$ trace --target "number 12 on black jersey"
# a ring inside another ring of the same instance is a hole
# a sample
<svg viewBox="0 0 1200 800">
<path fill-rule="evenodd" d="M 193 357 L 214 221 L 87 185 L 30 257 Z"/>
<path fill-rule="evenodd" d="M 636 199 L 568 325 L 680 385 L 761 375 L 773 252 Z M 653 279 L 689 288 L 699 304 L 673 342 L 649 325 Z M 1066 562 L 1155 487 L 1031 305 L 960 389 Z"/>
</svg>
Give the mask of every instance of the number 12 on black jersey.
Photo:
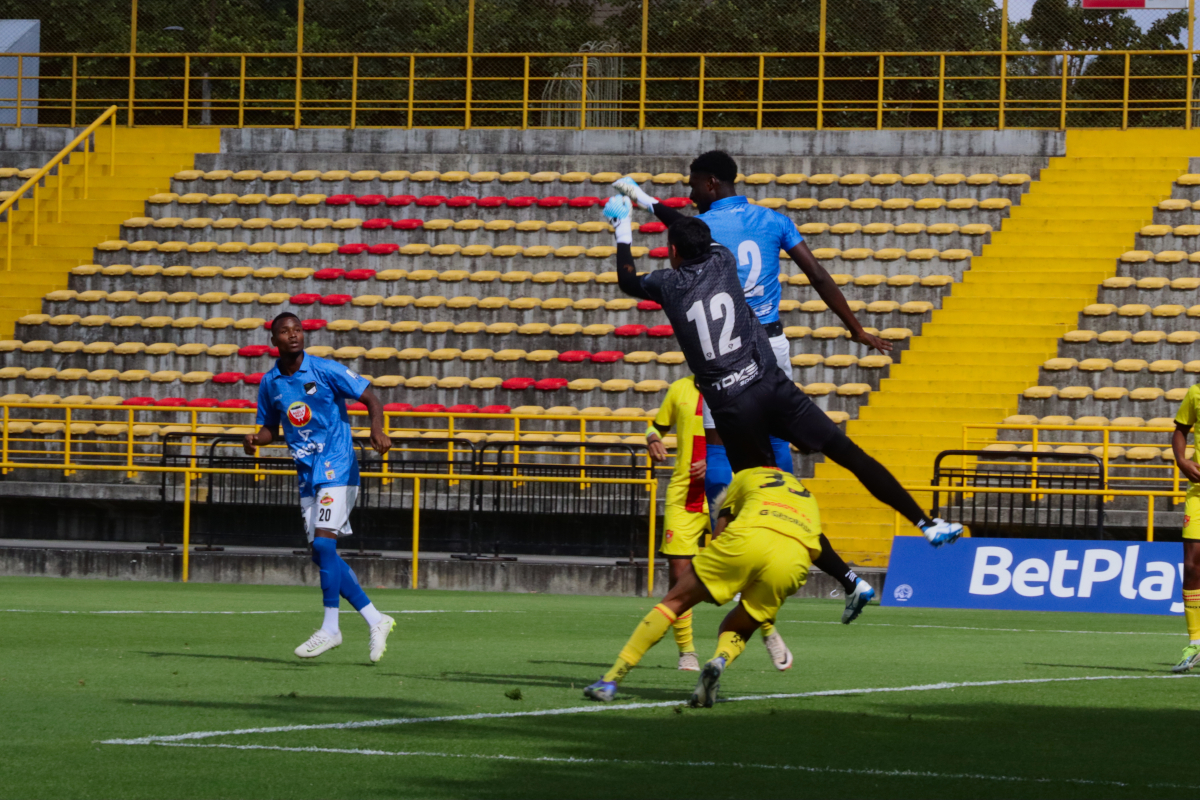
<svg viewBox="0 0 1200 800">
<path fill-rule="evenodd" d="M 739 349 L 742 345 L 741 337 L 731 337 L 735 322 L 733 300 L 728 293 L 722 292 L 713 296 L 708 303 L 713 321 L 724 320 L 718 340 L 719 354 L 724 355 Z M 695 324 L 706 360 L 714 360 L 718 355 L 714 351 L 712 337 L 702 300 L 697 300 L 688 310 L 686 319 Z"/>
</svg>

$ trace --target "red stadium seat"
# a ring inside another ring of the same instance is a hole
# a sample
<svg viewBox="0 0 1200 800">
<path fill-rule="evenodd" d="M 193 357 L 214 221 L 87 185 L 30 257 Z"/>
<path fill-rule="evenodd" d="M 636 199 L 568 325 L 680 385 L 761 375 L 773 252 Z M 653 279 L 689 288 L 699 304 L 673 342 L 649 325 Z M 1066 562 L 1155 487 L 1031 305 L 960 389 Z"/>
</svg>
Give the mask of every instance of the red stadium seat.
<svg viewBox="0 0 1200 800">
<path fill-rule="evenodd" d="M 503 389 L 510 390 L 527 390 L 537 382 L 531 378 L 514 377 L 504 380 L 501 385 Z"/>
<path fill-rule="evenodd" d="M 312 305 L 319 302 L 321 298 L 320 294 L 310 293 L 303 293 L 299 294 L 291 295 L 290 302 L 292 305 L 305 306 Z"/>
<path fill-rule="evenodd" d="M 223 372 L 213 375 L 212 382 L 216 384 L 235 384 L 243 379 L 244 374 L 240 372 Z"/>
<path fill-rule="evenodd" d="M 186 407 L 197 408 L 215 408 L 219 405 L 219 401 L 213 398 L 196 398 L 186 402 Z"/>
<path fill-rule="evenodd" d="M 365 411 L 368 409 L 364 403 L 356 401 L 347 405 L 347 409 L 351 411 Z"/>
<path fill-rule="evenodd" d="M 272 358 L 279 358 L 279 351 L 277 347 L 271 346 L 268 349 L 268 356 Z"/>
<path fill-rule="evenodd" d="M 612 334 L 619 337 L 636 337 L 645 334 L 648 330 L 648 326 L 637 324 L 629 324 L 616 327 Z"/>
<path fill-rule="evenodd" d="M 527 208 L 532 206 L 539 199 L 535 197 L 525 196 L 518 196 L 509 198 L 505 201 L 507 206 L 513 208 Z"/>
<path fill-rule="evenodd" d="M 373 194 L 375 195 L 368 195 L 360 196 L 355 199 L 355 204 L 361 207 L 371 207 L 378 206 L 386 202 L 388 198 L 383 195 Z"/>
<path fill-rule="evenodd" d="M 664 338 L 673 337 L 674 335 L 672 326 L 668 324 L 651 326 L 647 331 L 648 336 L 655 338 Z"/>
<path fill-rule="evenodd" d="M 242 357 L 261 357 L 267 355 L 271 348 L 266 345 L 247 345 L 240 348 L 237 354 Z"/>
<path fill-rule="evenodd" d="M 566 378 L 545 378 L 535 382 L 534 388 L 540 391 L 557 391 L 566 388 L 569 382 Z"/>
<path fill-rule="evenodd" d="M 568 202 L 569 208 L 591 208 L 602 202 L 602 198 L 585 196 L 571 198 Z"/>
<path fill-rule="evenodd" d="M 498 405 L 489 405 L 481 408 L 479 413 L 496 414 L 507 414 L 511 413 L 511 407 L 506 405 L 496 404 Z"/>
<path fill-rule="evenodd" d="M 415 412 L 426 413 L 443 413 L 447 410 L 444 405 L 436 403 L 429 403 L 415 406 L 412 410 Z"/>
<path fill-rule="evenodd" d="M 637 309 L 641 311 L 658 311 L 662 309 L 662 306 L 657 302 L 650 300 L 642 300 L 637 303 Z"/>
<path fill-rule="evenodd" d="M 184 407 L 188 404 L 186 398 L 173 397 L 169 397 L 160 400 L 154 401 L 153 405 L 165 407 Z"/>
<path fill-rule="evenodd" d="M 256 405 L 254 402 L 244 398 L 235 398 L 219 402 L 217 407 L 225 409 L 241 409 L 252 408 Z"/>
<path fill-rule="evenodd" d="M 478 198 L 471 196 L 455 196 L 448 199 L 446 202 L 447 207 L 452 208 L 465 208 L 469 207 L 477 202 Z"/>
<path fill-rule="evenodd" d="M 352 301 L 353 299 L 352 295 L 346 294 L 333 294 L 324 296 L 320 300 L 320 304 L 326 306 L 343 306 Z"/>
<path fill-rule="evenodd" d="M 155 404 L 154 398 L 149 397 L 132 397 L 124 400 L 121 405 L 128 406 L 151 406 Z"/>
<path fill-rule="evenodd" d="M 666 207 L 677 209 L 688 207 L 692 205 L 692 200 L 688 197 L 675 197 L 673 198 L 666 198 L 661 201 Z"/>
<path fill-rule="evenodd" d="M 361 281 L 370 280 L 374 278 L 376 274 L 376 270 L 365 268 L 359 268 L 350 270 L 345 273 L 345 279 L 352 281 Z"/>
<path fill-rule="evenodd" d="M 345 270 L 338 268 L 323 268 L 316 271 L 313 275 L 314 280 L 334 280 L 342 278 L 346 275 Z"/>
<path fill-rule="evenodd" d="M 324 203 L 329 206 L 346 206 L 355 201 L 356 199 L 355 195 L 345 194 L 340 194 L 327 197 Z"/>
<path fill-rule="evenodd" d="M 639 231 L 646 234 L 655 234 L 665 232 L 667 227 L 664 222 L 658 221 L 644 223 L 640 226 Z"/>
<path fill-rule="evenodd" d="M 447 412 L 456 413 L 479 413 L 480 410 L 478 406 L 471 404 L 458 404 L 450 406 L 446 410 Z"/>
<path fill-rule="evenodd" d="M 386 218 L 373 218 L 363 222 L 361 226 L 363 230 L 380 230 L 388 228 L 393 225 L 393 221 Z"/>
<path fill-rule="evenodd" d="M 419 219 L 402 219 L 392 223 L 392 228 L 399 230 L 414 230 L 422 228 L 423 224 L 423 220 Z"/>
<path fill-rule="evenodd" d="M 328 324 L 327 320 L 321 319 L 310 319 L 302 321 L 302 329 L 305 331 L 314 331 L 322 329 Z"/>
<path fill-rule="evenodd" d="M 382 243 L 373 245 L 368 248 L 367 252 L 372 255 L 389 255 L 394 254 L 398 251 L 400 246 L 395 243 Z"/>
<path fill-rule="evenodd" d="M 367 244 L 359 243 L 350 243 L 339 246 L 337 253 L 344 255 L 359 255 L 365 253 L 369 247 Z"/>
<path fill-rule="evenodd" d="M 384 405 L 383 410 L 386 412 L 407 412 L 413 410 L 413 405 L 406 403 L 389 403 Z"/>
<path fill-rule="evenodd" d="M 412 195 L 398 195 L 387 198 L 385 205 L 392 207 L 404 207 L 413 204 L 417 198 Z"/>
<path fill-rule="evenodd" d="M 428 195 L 417 198 L 416 203 L 417 207 L 437 207 L 447 202 L 448 198 L 441 195 Z"/>
<path fill-rule="evenodd" d="M 592 363 L 605 364 L 610 364 L 622 361 L 624 357 L 624 353 L 620 351 L 601 351 L 592 354 L 591 359 Z"/>
<path fill-rule="evenodd" d="M 505 204 L 505 198 L 500 196 L 486 196 L 476 201 L 476 206 L 480 208 L 498 208 Z"/>
<path fill-rule="evenodd" d="M 263 372 L 246 374 L 244 378 L 244 382 L 249 385 L 259 385 L 265 375 L 264 371 Z"/>
<path fill-rule="evenodd" d="M 591 355 L 588 351 L 563 351 L 558 357 L 558 361 L 564 363 L 581 363 L 590 359 Z"/>
<path fill-rule="evenodd" d="M 559 208 L 568 202 L 568 198 L 561 196 L 548 196 L 537 199 L 537 206 L 540 208 Z"/>
<path fill-rule="evenodd" d="M 649 257 L 654 258 L 661 259 L 669 257 L 669 250 L 667 246 L 661 246 L 659 247 L 651 248 L 648 253 Z"/>
</svg>

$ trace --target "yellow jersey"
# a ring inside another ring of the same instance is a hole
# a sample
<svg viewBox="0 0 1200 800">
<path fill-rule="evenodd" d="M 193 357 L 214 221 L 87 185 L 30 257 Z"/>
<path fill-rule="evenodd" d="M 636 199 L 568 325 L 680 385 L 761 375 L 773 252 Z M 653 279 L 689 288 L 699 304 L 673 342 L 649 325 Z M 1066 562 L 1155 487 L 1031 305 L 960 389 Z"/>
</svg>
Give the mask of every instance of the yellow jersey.
<svg viewBox="0 0 1200 800">
<path fill-rule="evenodd" d="M 822 550 L 820 542 L 821 526 L 818 506 L 811 494 L 796 477 L 771 466 L 738 471 L 729 486 L 722 506 L 722 515 L 732 514 L 733 519 L 727 524 L 726 531 L 737 531 L 752 528 L 763 528 L 799 541 L 815 554 Z"/>
<path fill-rule="evenodd" d="M 1192 429 L 1200 418 L 1200 385 L 1193 385 L 1187 392 L 1175 418 L 1176 424 Z"/>
<path fill-rule="evenodd" d="M 702 414 L 702 399 L 692 375 L 673 382 L 654 420 L 654 425 L 661 432 L 675 428 L 677 441 L 675 466 L 668 489 L 668 495 L 681 495 L 687 512 L 702 513 L 706 506 L 703 479 L 693 480 L 690 474 L 691 465 L 706 458 L 706 444 Z"/>
</svg>

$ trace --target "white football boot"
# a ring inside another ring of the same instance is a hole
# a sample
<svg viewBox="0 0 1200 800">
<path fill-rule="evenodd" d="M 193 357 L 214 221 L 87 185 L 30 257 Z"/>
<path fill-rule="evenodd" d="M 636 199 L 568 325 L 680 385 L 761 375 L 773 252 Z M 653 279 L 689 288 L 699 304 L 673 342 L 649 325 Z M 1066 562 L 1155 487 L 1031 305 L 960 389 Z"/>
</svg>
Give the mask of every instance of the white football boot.
<svg viewBox="0 0 1200 800">
<path fill-rule="evenodd" d="M 309 639 L 294 650 L 295 655 L 301 658 L 314 658 L 341 645 L 343 640 L 340 632 L 331 634 L 323 629 L 317 629 Z"/>
<path fill-rule="evenodd" d="M 395 627 L 395 619 L 385 614 L 377 624 L 370 627 L 369 642 L 369 655 L 371 663 L 377 663 L 387 650 L 387 640 L 389 635 Z"/>
</svg>

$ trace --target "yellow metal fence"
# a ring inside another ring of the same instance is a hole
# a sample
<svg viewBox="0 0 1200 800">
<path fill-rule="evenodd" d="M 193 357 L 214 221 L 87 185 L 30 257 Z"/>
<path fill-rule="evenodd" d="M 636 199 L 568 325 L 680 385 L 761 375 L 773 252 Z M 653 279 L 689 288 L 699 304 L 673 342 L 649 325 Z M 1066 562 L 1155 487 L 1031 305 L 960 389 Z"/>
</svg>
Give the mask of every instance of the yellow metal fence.
<svg viewBox="0 0 1200 800">
<path fill-rule="evenodd" d="M 12 53 L 13 74 L 0 76 L 16 88 L 16 96 L 0 97 L 0 109 L 20 128 L 35 109 L 39 126 L 73 126 L 115 104 L 125 125 L 323 128 L 814 129 L 912 128 L 925 129 L 1063 129 L 1069 127 L 1192 127 L 1199 109 L 1195 95 L 1196 50 L 1002 50 L 913 52 L 835 52 L 373 53 Z M 38 97 L 21 96 L 26 62 L 41 65 Z"/>
</svg>

